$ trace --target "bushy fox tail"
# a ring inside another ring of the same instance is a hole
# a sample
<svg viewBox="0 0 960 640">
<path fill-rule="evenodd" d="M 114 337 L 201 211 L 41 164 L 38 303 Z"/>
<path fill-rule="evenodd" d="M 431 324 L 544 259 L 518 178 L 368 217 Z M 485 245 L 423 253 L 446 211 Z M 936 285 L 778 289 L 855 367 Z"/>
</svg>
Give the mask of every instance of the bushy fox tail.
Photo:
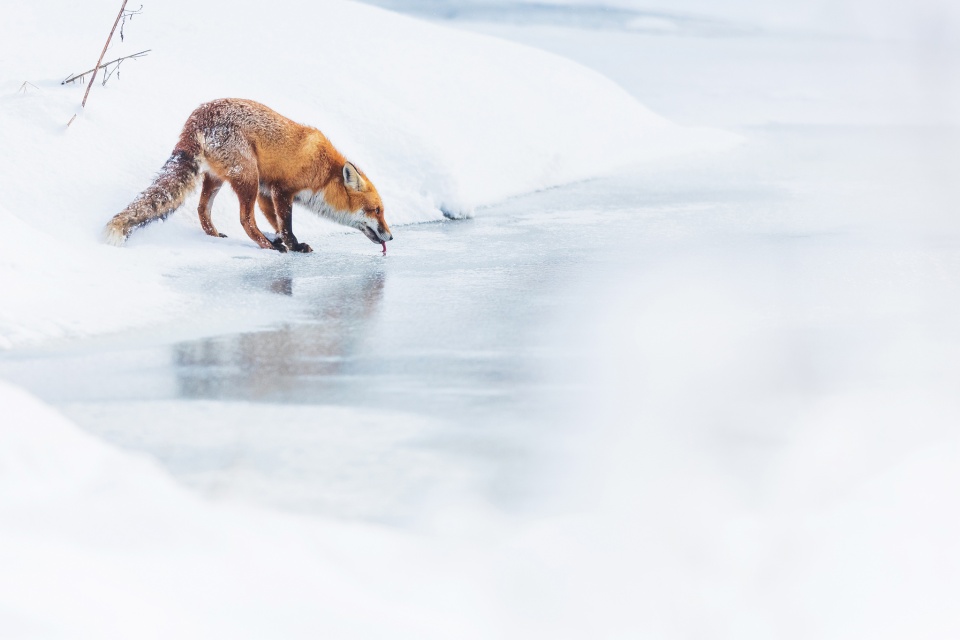
<svg viewBox="0 0 960 640">
<path fill-rule="evenodd" d="M 180 149 L 176 149 L 163 166 L 152 184 L 135 198 L 125 209 L 113 217 L 103 230 L 104 242 L 120 247 L 129 235 L 136 229 L 156 220 L 162 220 L 179 207 L 194 189 L 201 169 L 198 153 Z"/>
</svg>

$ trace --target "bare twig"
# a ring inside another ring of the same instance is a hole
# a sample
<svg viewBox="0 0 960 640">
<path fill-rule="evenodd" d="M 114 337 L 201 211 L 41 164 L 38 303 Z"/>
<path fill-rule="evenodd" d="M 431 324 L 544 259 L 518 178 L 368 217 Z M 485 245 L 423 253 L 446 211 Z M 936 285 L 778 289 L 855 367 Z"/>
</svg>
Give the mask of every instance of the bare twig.
<svg viewBox="0 0 960 640">
<path fill-rule="evenodd" d="M 40 88 L 33 84 L 28 81 L 24 81 L 24 82 L 18 90 L 18 92 L 26 93 L 27 91 L 28 86 L 36 89 L 39 90 L 39 89 Z"/>
<path fill-rule="evenodd" d="M 101 69 L 106 69 L 109 65 L 118 64 L 124 60 L 131 58 L 138 58 L 143 56 L 152 50 L 145 50 L 126 56 L 101 64 L 98 68 Z M 61 84 L 73 83 L 78 80 L 83 81 L 84 77 L 94 72 L 94 68 L 79 74 L 72 74 L 62 81 Z"/>
<path fill-rule="evenodd" d="M 101 86 L 105 86 L 110 77 L 116 72 L 118 72 L 122 60 L 118 61 L 112 70 L 105 69 L 105 73 L 101 82 Z M 119 73 L 118 76 L 119 79 Z"/>
<path fill-rule="evenodd" d="M 84 108 L 89 94 L 96 76 L 97 72 L 101 66 L 102 60 L 109 45 L 117 26 L 124 14 L 124 11 L 128 0 L 123 0 L 120 10 L 106 41 L 103 49 L 93 70 L 92 69 L 93 74 L 89 83 L 81 104 L 81 108 Z"/>
<path fill-rule="evenodd" d="M 129 19 L 132 21 L 133 17 L 142 13 L 143 5 L 141 5 L 138 9 L 134 10 L 129 10 L 123 11 L 123 15 L 120 26 L 120 36 L 122 42 L 124 39 L 124 27 L 127 20 Z"/>
</svg>

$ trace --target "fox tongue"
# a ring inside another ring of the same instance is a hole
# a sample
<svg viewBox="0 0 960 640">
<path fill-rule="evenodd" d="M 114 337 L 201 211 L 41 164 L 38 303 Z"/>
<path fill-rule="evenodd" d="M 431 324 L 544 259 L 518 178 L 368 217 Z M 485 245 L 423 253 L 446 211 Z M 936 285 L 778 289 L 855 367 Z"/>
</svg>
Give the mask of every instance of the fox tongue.
<svg viewBox="0 0 960 640">
<path fill-rule="evenodd" d="M 382 255 L 386 255 L 387 250 L 386 248 L 386 244 L 385 242 L 381 242 L 382 247 L 383 249 L 382 253 L 384 254 Z"/>
</svg>

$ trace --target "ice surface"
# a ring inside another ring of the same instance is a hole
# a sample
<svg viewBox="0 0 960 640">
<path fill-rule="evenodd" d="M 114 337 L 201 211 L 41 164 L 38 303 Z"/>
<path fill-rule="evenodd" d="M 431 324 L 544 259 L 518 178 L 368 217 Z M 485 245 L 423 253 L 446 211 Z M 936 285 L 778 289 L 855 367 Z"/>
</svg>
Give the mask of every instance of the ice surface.
<svg viewBox="0 0 960 640">
<path fill-rule="evenodd" d="M 505 24 L 547 25 L 666 34 L 683 34 L 705 36 L 740 36 L 767 33 L 813 36 L 872 38 L 930 43 L 931 38 L 942 41 L 945 36 L 956 43 L 957 29 L 960 25 L 960 11 L 955 4 L 944 0 L 919 0 L 909 3 L 892 0 L 815 0 L 804 2 L 793 0 L 776 0 L 760 3 L 750 0 L 609 0 L 602 2 L 578 0 L 516 0 L 509 2 L 498 0 L 367 0 L 372 4 L 435 19 Z"/>
</svg>

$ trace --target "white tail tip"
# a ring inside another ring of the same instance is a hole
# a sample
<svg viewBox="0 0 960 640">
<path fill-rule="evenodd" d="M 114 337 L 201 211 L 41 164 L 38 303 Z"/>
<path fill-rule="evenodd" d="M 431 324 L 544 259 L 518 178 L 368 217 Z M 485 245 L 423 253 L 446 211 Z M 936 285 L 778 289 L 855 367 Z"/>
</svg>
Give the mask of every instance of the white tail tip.
<svg viewBox="0 0 960 640">
<path fill-rule="evenodd" d="M 107 244 L 118 247 L 122 247 L 125 242 L 127 236 L 111 222 L 104 228 L 103 235 L 103 241 Z"/>
</svg>

